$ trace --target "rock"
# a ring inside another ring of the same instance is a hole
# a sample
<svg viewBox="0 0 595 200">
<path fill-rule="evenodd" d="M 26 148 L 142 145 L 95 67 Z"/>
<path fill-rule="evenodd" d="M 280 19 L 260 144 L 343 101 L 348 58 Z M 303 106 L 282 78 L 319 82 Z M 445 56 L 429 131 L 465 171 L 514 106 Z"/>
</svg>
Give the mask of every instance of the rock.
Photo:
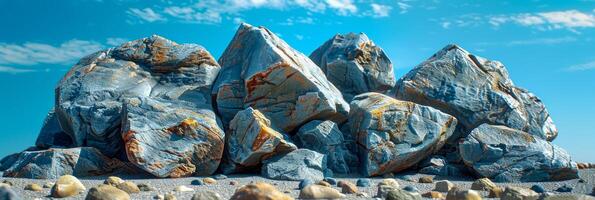
<svg viewBox="0 0 595 200">
<path fill-rule="evenodd" d="M 555 195 L 546 196 L 543 198 L 541 199 L 544 200 L 595 200 L 595 197 L 590 196 L 582 194 L 553 194 Z"/>
<path fill-rule="evenodd" d="M 223 198 L 217 193 L 212 191 L 206 190 L 201 190 L 196 193 L 195 193 L 191 199 L 192 200 L 223 200 Z"/>
<path fill-rule="evenodd" d="M 36 147 L 42 149 L 46 149 L 54 147 L 65 148 L 72 147 L 73 141 L 69 135 L 65 132 L 64 132 L 60 126 L 60 123 L 54 109 L 51 109 L 48 113 L 43 123 L 42 127 L 38 136 L 35 143 Z"/>
<path fill-rule="evenodd" d="M 309 185 L 314 184 L 314 181 L 310 179 L 304 179 L 302 180 L 301 180 L 298 186 L 298 187 L 300 190 Z"/>
<path fill-rule="evenodd" d="M 207 177 L 208 178 L 203 178 L 202 181 L 203 183 L 208 184 L 216 184 L 217 182 L 215 179 Z"/>
<path fill-rule="evenodd" d="M 121 190 L 127 192 L 129 194 L 139 193 L 141 191 L 140 189 L 135 183 L 131 182 L 123 182 L 119 184 L 116 187 Z"/>
<path fill-rule="evenodd" d="M 591 193 L 592 196 L 595 196 L 595 186 L 594 186 Z"/>
<path fill-rule="evenodd" d="M 145 183 L 140 183 L 142 184 L 138 184 L 137 187 L 138 187 L 140 191 L 145 191 L 143 192 L 150 191 L 155 191 L 156 189 L 150 185 Z"/>
<path fill-rule="evenodd" d="M 447 193 L 446 200 L 480 200 L 482 199 L 480 194 L 476 191 L 472 190 L 465 190 L 454 187 Z"/>
<path fill-rule="evenodd" d="M 387 195 L 386 196 L 386 200 L 421 200 L 422 198 L 420 194 L 416 192 L 412 192 L 397 188 L 392 189 L 394 190 L 389 191 Z"/>
<path fill-rule="evenodd" d="M 391 178 L 384 178 L 386 179 L 382 179 L 378 184 L 379 185 L 385 185 L 393 187 L 398 187 L 396 188 L 400 187 L 400 185 L 395 179 Z"/>
<path fill-rule="evenodd" d="M 443 180 L 441 181 L 437 181 L 435 185 L 434 191 L 442 192 L 446 192 L 450 191 L 453 187 L 455 187 L 454 183 L 451 182 L 447 180 Z"/>
<path fill-rule="evenodd" d="M 212 93 L 216 100 L 217 109 L 225 124 L 231 120 L 237 112 L 249 107 L 259 110 L 279 128 L 286 133 L 292 132 L 301 125 L 315 119 L 326 119 L 341 122 L 345 121 L 349 110 L 349 104 L 343 99 L 339 90 L 330 82 L 326 78 L 323 71 L 307 57 L 294 49 L 266 28 L 262 27 L 254 27 L 244 23 L 240 27 L 219 60 L 222 67 L 221 71 L 213 88 Z"/>
<path fill-rule="evenodd" d="M 194 180 L 192 180 L 191 183 L 191 185 L 204 185 L 204 182 L 202 180 L 198 179 Z"/>
<path fill-rule="evenodd" d="M 443 199 L 445 198 L 443 194 L 439 192 L 435 191 L 430 191 L 428 192 L 427 192 L 423 194 L 422 193 L 422 197 L 434 199 Z"/>
<path fill-rule="evenodd" d="M 174 194 L 169 193 L 164 195 L 164 200 L 177 200 L 176 196 L 174 196 Z"/>
<path fill-rule="evenodd" d="M 402 170 L 414 165 L 441 148 L 453 131 L 457 123 L 456 119 L 433 108 L 395 99 L 379 93 L 364 93 L 355 97 L 351 103 L 351 110 L 349 116 L 349 123 L 352 134 L 356 135 L 360 149 L 360 160 L 363 166 L 363 176 L 374 176 Z"/>
<path fill-rule="evenodd" d="M 361 178 L 356 181 L 356 185 L 359 187 L 369 187 L 371 184 L 371 180 L 366 178 Z"/>
<path fill-rule="evenodd" d="M 202 160 L 207 161 L 216 168 L 221 157 L 223 144 L 223 132 L 216 123 L 216 116 L 212 109 L 209 91 L 218 73 L 220 67 L 207 50 L 197 44 L 178 44 L 157 35 L 125 43 L 117 47 L 95 53 L 82 59 L 65 75 L 56 88 L 56 100 L 55 111 L 62 128 L 71 138 L 74 146 L 87 146 L 96 147 L 104 154 L 110 157 L 126 152 L 129 160 L 141 168 L 159 177 L 169 177 L 168 169 L 180 169 L 181 165 L 190 168 L 191 164 L 201 172 L 208 174 L 215 170 L 198 162 L 193 163 L 183 156 L 192 156 L 194 161 Z M 199 126 L 193 128 L 189 127 L 184 133 L 194 132 L 195 137 L 185 137 L 178 125 L 188 118 L 197 118 Z M 136 99 L 125 108 L 124 102 L 129 98 Z M 201 155 L 200 150 L 209 149 L 209 155 Z M 220 151 L 215 147 L 218 139 L 221 147 Z M 214 162 L 203 156 L 211 156 L 216 158 Z M 208 141 L 210 145 L 199 148 L 202 144 Z M 179 151 L 172 154 L 166 151 L 173 151 L 174 147 Z M 162 102 L 145 104 L 152 100 Z M 177 111 L 178 115 L 172 115 L 173 110 Z M 142 104 L 142 108 L 134 108 Z M 152 169 L 160 169 L 158 173 Z"/>
<path fill-rule="evenodd" d="M 218 174 L 212 177 L 217 180 L 222 180 L 227 179 L 227 176 L 223 174 Z"/>
<path fill-rule="evenodd" d="M 341 192 L 345 194 L 352 194 L 357 193 L 359 192 L 357 187 L 352 182 L 346 181 L 339 181 L 340 185 L 339 183 L 338 186 L 341 187 Z"/>
<path fill-rule="evenodd" d="M 498 186 L 489 179 L 487 178 L 481 178 L 476 180 L 472 183 L 471 188 L 473 190 L 481 190 L 488 191 L 493 188 L 497 188 Z"/>
<path fill-rule="evenodd" d="M 501 126 L 483 124 L 472 131 L 470 135 L 463 141 L 459 143 L 459 150 L 465 164 L 471 167 L 475 172 L 481 176 L 491 178 L 499 182 L 509 182 L 518 181 L 527 182 L 564 180 L 578 178 L 578 171 L 575 165 L 566 151 L 559 147 L 539 138 L 524 132 Z"/>
<path fill-rule="evenodd" d="M 316 181 L 321 180 L 325 177 L 326 163 L 326 156 L 317 152 L 306 149 L 299 149 L 285 155 L 272 158 L 263 162 L 262 175 L 267 178 L 279 180 L 292 180 L 296 181 L 304 179 L 311 179 Z"/>
<path fill-rule="evenodd" d="M 5 200 L 20 200 L 21 198 L 11 189 L 9 185 L 0 183 L 0 199 Z"/>
<path fill-rule="evenodd" d="M 125 182 L 125 181 L 118 177 L 114 176 L 109 176 L 104 182 L 104 184 L 115 186 L 119 185 L 120 184 Z"/>
<path fill-rule="evenodd" d="M 418 181 L 420 183 L 433 183 L 433 177 L 427 176 L 422 176 L 424 177 L 420 177 Z"/>
<path fill-rule="evenodd" d="M 377 190 L 377 196 L 375 197 L 381 198 L 383 199 L 387 197 L 388 193 L 393 190 L 397 189 L 400 187 L 395 187 L 391 185 L 378 185 Z"/>
<path fill-rule="evenodd" d="M 62 198 L 74 196 L 85 191 L 86 189 L 84 185 L 75 177 L 70 175 L 64 175 L 60 177 L 59 177 L 55 184 L 54 185 L 51 190 L 51 196 L 57 198 Z"/>
<path fill-rule="evenodd" d="M 327 182 L 332 185 L 336 185 L 337 184 L 337 180 L 331 177 L 325 177 L 323 180 Z"/>
<path fill-rule="evenodd" d="M 43 186 L 43 188 L 52 188 L 55 183 L 53 182 L 46 182 Z"/>
<path fill-rule="evenodd" d="M 328 187 L 332 187 L 333 186 L 329 183 L 323 180 L 320 181 L 316 184 Z"/>
<path fill-rule="evenodd" d="M 159 195 L 156 195 L 152 198 L 158 200 L 163 200 L 165 198 L 164 195 L 157 194 Z"/>
<path fill-rule="evenodd" d="M 63 175 L 71 174 L 77 176 L 95 176 L 109 173 L 123 166 L 123 163 L 116 159 L 112 159 L 105 156 L 95 148 L 89 147 L 78 147 L 80 148 L 60 149 L 51 149 L 36 151 L 24 151 L 20 153 L 16 161 L 4 172 L 4 176 L 9 177 L 44 179 L 55 179 Z"/>
<path fill-rule="evenodd" d="M 0 183 L 5 184 L 11 187 L 15 185 L 10 181 L 8 180 L 2 180 L 2 182 Z"/>
<path fill-rule="evenodd" d="M 552 140 L 557 136 L 558 131 L 544 105 L 540 99 L 533 94 L 521 88 L 516 87 L 510 79 L 504 66 L 499 61 L 493 61 L 471 54 L 457 45 L 448 45 L 399 79 L 395 87 L 397 99 L 401 99 L 436 108 L 457 118 L 460 124 L 461 135 L 453 138 L 463 137 L 472 130 L 483 123 L 503 125 L 514 129 L 524 131 L 541 139 Z"/>
<path fill-rule="evenodd" d="M 244 171 L 252 167 L 256 167 L 260 165 L 262 161 L 273 156 L 287 153 L 298 149 L 291 141 L 288 136 L 282 133 L 278 132 L 276 127 L 272 126 L 271 121 L 258 110 L 250 107 L 239 112 L 230 123 L 228 135 L 226 155 L 226 161 L 222 167 L 224 173 L 232 173 Z"/>
<path fill-rule="evenodd" d="M 300 127 L 294 139 L 294 140 L 299 147 L 309 149 L 327 155 L 327 165 L 333 172 L 340 173 L 350 173 L 348 163 L 353 162 L 357 159 L 355 155 L 350 152 L 345 145 L 343 135 L 335 122 L 328 120 L 324 121 L 318 120 L 313 120 Z"/>
<path fill-rule="evenodd" d="M 410 182 L 415 182 L 415 180 L 412 175 L 402 175 L 404 176 L 399 176 L 399 179 Z"/>
<path fill-rule="evenodd" d="M 491 188 L 487 191 L 489 191 L 488 197 L 491 198 L 500 198 L 502 196 L 503 190 L 501 187 L 494 187 L 496 188 Z"/>
<path fill-rule="evenodd" d="M 368 92 L 375 92 L 384 93 L 393 88 L 396 82 L 391 61 L 381 48 L 375 45 L 365 34 L 361 33 L 357 34 L 353 33 L 349 33 L 344 35 L 338 34 L 326 42 L 312 53 L 309 57 L 322 69 L 329 81 L 333 83 L 342 93 L 345 99 L 349 101 L 356 95 Z"/>
<path fill-rule="evenodd" d="M 329 187 L 318 185 L 313 184 L 308 186 L 301 190 L 298 198 L 301 199 L 338 199 L 343 198 L 346 196 L 338 191 L 330 187 Z"/>
<path fill-rule="evenodd" d="M 191 192 L 195 190 L 192 188 L 186 187 L 188 186 L 180 185 L 182 186 L 178 186 L 174 188 L 174 191 L 177 192 Z"/>
<path fill-rule="evenodd" d="M 566 184 L 563 184 L 565 185 L 559 187 L 559 188 L 556 189 L 557 192 L 572 192 L 573 188 L 570 186 Z"/>
<path fill-rule="evenodd" d="M 464 170 L 464 166 L 450 163 L 444 158 L 441 156 L 431 156 L 433 157 L 429 157 L 424 160 L 419 163 L 421 163 L 419 173 L 435 175 L 444 176 L 463 176 Z"/>
<path fill-rule="evenodd" d="M 259 182 L 254 184 L 249 184 L 238 188 L 230 199 L 231 200 L 264 200 L 268 199 L 273 200 L 293 200 L 293 198 L 279 191 L 272 185 L 265 183 Z M 319 186 L 322 187 L 324 186 Z"/>
<path fill-rule="evenodd" d="M 87 194 L 88 195 L 84 198 L 87 200 L 127 200 L 131 199 L 128 193 L 115 187 L 111 185 L 110 185 L 103 184 L 96 187 L 91 188 Z"/>
<path fill-rule="evenodd" d="M 29 184 L 27 184 L 24 188 L 24 190 L 26 190 L 38 192 L 43 191 L 43 189 L 40 185 L 33 183 Z"/>
<path fill-rule="evenodd" d="M 403 187 L 403 190 L 410 192 L 419 193 L 419 190 L 415 187 L 410 185 L 406 185 L 408 186 Z"/>
<path fill-rule="evenodd" d="M 536 192 L 537 193 L 545 193 L 546 191 L 544 187 L 540 185 L 536 184 L 534 185 L 530 188 L 530 189 Z"/>
<path fill-rule="evenodd" d="M 530 189 L 518 187 L 507 186 L 502 194 L 501 199 L 504 200 L 536 200 L 539 198 L 539 194 Z"/>
</svg>

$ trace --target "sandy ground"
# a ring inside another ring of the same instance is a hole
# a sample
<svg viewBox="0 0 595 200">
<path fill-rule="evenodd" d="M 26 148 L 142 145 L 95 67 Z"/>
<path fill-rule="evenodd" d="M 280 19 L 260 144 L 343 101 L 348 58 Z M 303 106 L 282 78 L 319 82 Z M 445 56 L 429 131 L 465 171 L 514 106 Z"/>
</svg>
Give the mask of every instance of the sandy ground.
<svg viewBox="0 0 595 200">
<path fill-rule="evenodd" d="M 120 176 L 124 179 L 138 184 L 145 183 L 157 188 L 158 191 L 144 192 L 131 195 L 132 199 L 151 199 L 158 194 L 164 194 L 172 191 L 177 186 L 184 185 L 197 190 L 209 190 L 217 192 L 225 199 L 230 198 L 236 188 L 254 181 L 261 181 L 276 185 L 279 190 L 283 192 L 287 192 L 292 196 L 297 198 L 299 194 L 297 187 L 300 182 L 294 181 L 280 181 L 267 179 L 256 175 L 230 175 L 227 179 L 219 180 L 215 185 L 208 185 L 194 186 L 189 183 L 196 179 L 201 179 L 204 177 L 195 177 L 172 179 L 150 179 L 135 177 L 130 177 Z M 579 181 L 579 179 L 557 182 L 523 183 L 519 183 L 497 184 L 502 186 L 509 185 L 530 187 L 534 184 L 541 184 L 547 191 L 552 191 L 561 186 L 567 184 L 574 188 L 573 193 L 579 193 L 586 194 L 590 193 L 595 183 L 595 169 L 580 170 L 580 176 L 583 181 Z M 22 190 L 28 183 L 36 183 L 40 185 L 52 180 L 44 180 L 13 178 L 0 178 L 0 180 L 8 180 L 14 183 L 13 189 L 24 199 L 52 199 L 49 197 L 50 189 L 45 189 L 41 192 L 35 192 Z M 369 198 L 363 198 L 352 195 L 346 196 L 350 199 L 371 199 L 377 194 L 377 184 L 383 178 L 371 178 L 372 183 L 370 187 L 359 187 L 359 190 L 368 194 Z M 469 178 L 451 177 L 435 177 L 435 181 L 440 180 L 448 180 L 463 188 L 470 188 L 473 179 Z M 418 189 L 423 193 L 434 189 L 434 183 L 425 184 L 405 181 L 397 178 L 402 188 L 410 184 Z M 106 177 L 89 177 L 80 179 L 88 189 L 102 183 Z M 172 192 L 178 199 L 183 200 L 190 199 L 195 192 Z M 358 179 L 351 176 L 347 176 L 342 178 L 335 178 L 338 180 L 348 180 L 354 183 Z M 65 199 L 84 199 L 86 192 L 70 198 Z M 429 176 L 422 174 L 411 174 L 415 180 L 422 176 Z M 239 185 L 229 185 L 230 181 L 237 181 Z M 405 175 L 402 173 L 395 176 L 397 177 Z M 340 191 L 340 188 L 333 186 L 335 188 Z"/>
</svg>

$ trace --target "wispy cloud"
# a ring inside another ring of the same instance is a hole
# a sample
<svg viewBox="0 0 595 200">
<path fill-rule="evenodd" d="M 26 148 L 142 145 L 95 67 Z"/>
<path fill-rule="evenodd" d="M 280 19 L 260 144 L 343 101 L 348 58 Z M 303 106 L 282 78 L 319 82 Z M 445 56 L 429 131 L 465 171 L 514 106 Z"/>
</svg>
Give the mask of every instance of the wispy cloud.
<svg viewBox="0 0 595 200">
<path fill-rule="evenodd" d="M 34 72 L 37 70 L 29 69 L 24 69 L 12 67 L 4 66 L 0 66 L 0 73 L 21 74 L 19 73 L 23 73 Z"/>
<path fill-rule="evenodd" d="M 350 0 L 326 0 L 326 2 L 330 8 L 332 8 L 338 11 L 339 14 L 342 15 L 354 14 L 356 13 L 358 9 L 356 5 Z"/>
<path fill-rule="evenodd" d="M 49 44 L 31 42 L 27 42 L 23 44 L 12 44 L 0 43 L 0 64 L 11 65 L 25 65 L 48 64 L 70 64 L 75 60 L 104 48 L 103 44 L 93 41 L 89 41 L 73 39 L 56 46 Z"/>
<path fill-rule="evenodd" d="M 286 21 L 280 23 L 280 25 L 293 26 L 291 25 L 298 24 L 314 24 L 314 19 L 310 17 L 289 17 L 291 18 L 287 18 Z"/>
<path fill-rule="evenodd" d="M 153 9 L 149 8 L 140 9 L 136 8 L 130 8 L 127 12 L 129 15 L 139 20 L 142 22 L 144 21 L 149 22 L 166 21 L 166 18 L 165 18 L 160 14 L 154 11 Z"/>
<path fill-rule="evenodd" d="M 591 70 L 595 70 L 595 61 L 591 61 L 591 62 L 575 65 L 571 66 L 567 68 L 566 67 L 566 71 L 580 71 Z"/>
<path fill-rule="evenodd" d="M 398 8 L 399 6 L 400 12 L 398 13 L 403 14 L 408 12 L 408 11 L 411 7 L 411 5 L 400 1 L 398 3 L 397 1 Z"/>
<path fill-rule="evenodd" d="M 390 12 L 392 8 L 391 6 L 378 4 L 372 3 L 371 5 L 372 9 L 373 17 L 388 17 Z M 401 9 L 401 13 L 403 13 L 403 9 Z"/>
<path fill-rule="evenodd" d="M 130 40 L 126 39 L 127 38 L 107 38 L 106 40 L 106 44 L 112 46 L 118 46 Z"/>
</svg>

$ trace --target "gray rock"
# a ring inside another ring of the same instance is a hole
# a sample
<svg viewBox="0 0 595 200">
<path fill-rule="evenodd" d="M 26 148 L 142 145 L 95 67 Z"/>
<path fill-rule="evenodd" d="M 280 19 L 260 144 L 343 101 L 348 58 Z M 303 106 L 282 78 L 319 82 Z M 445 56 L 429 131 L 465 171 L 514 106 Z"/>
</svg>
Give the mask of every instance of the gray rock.
<svg viewBox="0 0 595 200">
<path fill-rule="evenodd" d="M 392 64 L 390 60 L 381 48 L 375 45 L 365 34 L 361 33 L 357 34 L 353 33 L 349 33 L 344 35 L 338 34 L 326 42 L 312 53 L 309 57 L 322 69 L 329 81 L 333 83 L 342 93 L 345 99 L 349 101 L 355 96 L 362 93 L 371 92 L 386 93 L 388 90 L 393 88 L 396 82 Z"/>
<path fill-rule="evenodd" d="M 275 157 L 265 161 L 262 168 L 262 175 L 267 178 L 279 180 L 290 180 L 297 181 L 305 179 L 310 179 L 316 181 L 323 180 L 327 166 L 326 155 L 307 149 L 298 149 L 288 154 Z"/>
<path fill-rule="evenodd" d="M 422 198 L 420 194 L 416 192 L 412 192 L 397 188 L 393 188 L 393 189 L 389 191 L 386 195 L 386 200 L 421 200 Z"/>
<path fill-rule="evenodd" d="M 357 159 L 355 155 L 347 149 L 344 143 L 343 134 L 339 129 L 336 123 L 328 120 L 327 121 L 313 120 L 300 127 L 296 135 L 294 140 L 297 145 L 302 148 L 306 148 L 327 155 L 327 165 L 334 173 L 349 173 L 349 167 L 348 163 L 353 162 Z"/>
<path fill-rule="evenodd" d="M 340 92 L 333 84 L 329 82 L 320 68 L 307 57 L 301 53 L 293 49 L 286 43 L 266 28 L 241 24 L 236 34 L 219 60 L 222 70 L 212 90 L 212 94 L 215 95 L 218 112 L 226 125 L 234 117 L 236 113 L 248 107 L 252 107 L 259 110 L 269 118 L 277 127 L 286 132 L 292 132 L 302 124 L 315 119 L 326 119 L 341 122 L 345 120 L 349 110 L 349 104 L 344 101 Z"/>
<path fill-rule="evenodd" d="M 222 169 L 224 173 L 232 173 L 244 171 L 259 166 L 266 159 L 276 155 L 283 154 L 296 150 L 297 148 L 291 141 L 288 136 L 277 131 L 278 129 L 271 125 L 271 121 L 259 111 L 250 107 L 242 111 L 238 112 L 230 124 L 228 135 L 226 153 L 226 160 L 223 164 Z"/>
<path fill-rule="evenodd" d="M 97 149 L 90 147 L 79 147 L 81 148 L 59 149 L 52 149 L 36 151 L 26 151 L 19 153 L 18 157 L 14 163 L 5 171 L 4 176 L 9 177 L 44 179 L 55 179 L 63 175 L 86 176 L 95 176 L 109 173 L 122 167 L 123 163 L 116 159 L 109 158 L 101 154 Z"/>
<path fill-rule="evenodd" d="M 462 128 L 462 134 L 466 134 L 473 129 L 484 123 L 503 125 L 515 129 L 524 131 L 543 139 L 552 140 L 557 136 L 558 131 L 544 105 L 538 97 L 523 89 L 516 87 L 510 79 L 507 71 L 501 63 L 476 56 L 455 45 L 449 45 L 444 48 L 403 76 L 396 84 L 396 98 L 406 100 L 436 108 L 457 118 Z"/>
<path fill-rule="evenodd" d="M 357 95 L 351 103 L 351 110 L 349 116 L 351 131 L 358 139 L 360 159 L 364 176 L 376 176 L 405 169 L 415 164 L 440 149 L 453 132 L 457 122 L 455 118 L 436 109 L 409 102 L 397 100 L 382 94 L 372 92 Z"/>
<path fill-rule="evenodd" d="M 217 193 L 212 191 L 206 190 L 199 190 L 199 191 L 195 193 L 191 199 L 192 200 L 222 200 L 223 198 Z"/>
<path fill-rule="evenodd" d="M 470 135 L 462 142 L 459 145 L 459 150 L 464 161 L 470 167 L 478 174 L 483 177 L 487 177 L 499 182 L 524 181 L 547 181 L 564 180 L 578 178 L 578 171 L 575 163 L 571 161 L 570 157 L 566 151 L 536 136 L 527 133 L 502 126 L 483 124 L 472 131 Z"/>
<path fill-rule="evenodd" d="M 61 127 L 57 116 L 53 108 L 47 115 L 36 141 L 36 147 L 43 149 L 47 149 L 53 147 L 71 147 L 73 142 L 69 135 L 64 132 Z"/>
<path fill-rule="evenodd" d="M 86 146 L 95 147 L 108 157 L 123 154 L 125 146 L 133 146 L 122 141 L 122 135 L 129 132 L 122 132 L 123 104 L 127 98 L 148 98 L 166 99 L 174 104 L 183 101 L 211 108 L 209 92 L 212 84 L 216 77 L 220 67 L 206 49 L 198 45 L 192 44 L 178 44 L 158 36 L 151 37 L 128 42 L 117 47 L 95 53 L 82 59 L 65 75 L 56 88 L 56 100 L 55 111 L 61 127 L 70 137 L 73 141 L 73 146 Z M 150 124 L 172 124 L 175 119 L 165 119 L 147 116 L 146 120 L 156 120 Z M 157 127 L 159 130 L 145 130 L 143 134 L 152 132 L 151 139 L 157 142 L 168 136 L 157 136 L 163 127 Z M 133 157 L 139 167 L 143 168 L 146 164 Z M 223 135 L 223 131 L 211 130 L 215 134 Z M 162 107 L 157 107 L 152 111 L 157 112 Z M 189 153 L 176 151 L 176 154 Z M 214 112 L 210 111 L 212 116 L 214 121 Z"/>
<path fill-rule="evenodd" d="M 0 184 L 0 200 L 18 200 L 22 199 L 10 188 L 10 186 L 4 184 Z"/>
<path fill-rule="evenodd" d="M 445 176 L 463 176 L 463 174 L 465 170 L 464 166 L 450 163 L 444 158 L 441 156 L 431 156 L 433 157 L 429 157 L 424 160 L 420 162 L 420 168 L 419 173 L 436 175 Z"/>
<path fill-rule="evenodd" d="M 508 186 L 508 188 L 507 186 L 502 194 L 501 199 L 502 200 L 536 200 L 539 198 L 539 194 L 530 189 L 518 187 L 512 187 Z"/>
</svg>

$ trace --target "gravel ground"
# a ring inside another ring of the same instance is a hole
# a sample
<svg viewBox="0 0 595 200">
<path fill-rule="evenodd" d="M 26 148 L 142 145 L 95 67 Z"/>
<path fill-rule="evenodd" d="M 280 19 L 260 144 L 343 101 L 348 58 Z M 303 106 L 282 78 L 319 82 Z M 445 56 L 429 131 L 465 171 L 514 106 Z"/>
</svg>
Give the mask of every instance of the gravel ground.
<svg viewBox="0 0 595 200">
<path fill-rule="evenodd" d="M 146 183 L 158 189 L 158 191 L 144 192 L 131 195 L 132 199 L 151 199 L 158 194 L 164 194 L 172 191 L 176 186 L 185 185 L 196 190 L 209 190 L 217 192 L 225 199 L 230 198 L 236 188 L 254 181 L 260 181 L 269 183 L 275 185 L 280 191 L 289 193 L 296 199 L 300 191 L 296 188 L 299 182 L 295 181 L 279 181 L 267 179 L 256 175 L 230 175 L 227 179 L 219 180 L 215 185 L 206 185 L 196 186 L 190 185 L 191 180 L 200 179 L 204 177 L 195 177 L 172 179 L 149 179 L 130 176 L 120 176 L 124 179 L 136 183 Z M 579 193 L 586 194 L 590 193 L 595 183 L 595 169 L 580 170 L 580 176 L 583 181 L 579 181 L 579 179 L 557 182 L 521 183 L 517 183 L 497 184 L 501 186 L 509 185 L 530 187 L 534 184 L 541 184 L 547 191 L 552 191 L 561 186 L 567 184 L 574 188 L 573 193 Z M 13 178 L 0 178 L 0 180 L 6 180 L 10 181 L 15 185 L 11 188 L 16 191 L 24 199 L 52 199 L 48 196 L 51 190 L 46 188 L 41 192 L 23 191 L 24 186 L 30 183 L 36 183 L 40 185 L 52 180 L 44 180 Z M 376 185 L 383 178 L 371 178 L 372 183 L 370 187 L 359 187 L 360 192 L 365 192 L 370 197 L 366 198 L 357 197 L 354 195 L 348 195 L 348 199 L 369 199 L 376 195 Z M 441 180 L 448 180 L 463 188 L 470 188 L 473 179 L 469 178 L 451 177 L 435 177 L 434 181 Z M 434 183 L 425 184 L 406 181 L 396 178 L 402 187 L 412 185 L 424 193 L 433 189 Z M 88 189 L 102 183 L 106 177 L 86 177 L 88 178 L 79 178 Z M 195 192 L 172 192 L 178 199 L 183 200 L 190 199 Z M 335 179 L 340 180 L 348 180 L 354 183 L 358 179 L 354 176 L 343 176 Z M 70 198 L 65 199 L 84 199 L 86 192 Z M 411 174 L 415 181 L 420 177 L 429 175 L 419 174 Z M 240 183 L 234 186 L 229 184 L 232 180 Z M 398 178 L 406 174 L 397 174 Z M 340 191 L 340 188 L 334 187 Z"/>
</svg>

